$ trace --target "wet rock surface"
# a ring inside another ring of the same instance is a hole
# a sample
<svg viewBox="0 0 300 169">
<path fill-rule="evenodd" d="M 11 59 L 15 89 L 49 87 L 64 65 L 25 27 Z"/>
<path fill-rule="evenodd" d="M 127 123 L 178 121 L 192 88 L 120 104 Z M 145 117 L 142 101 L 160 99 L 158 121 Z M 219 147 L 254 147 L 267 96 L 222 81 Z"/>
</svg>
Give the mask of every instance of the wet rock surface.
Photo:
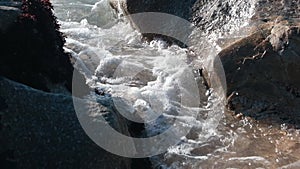
<svg viewBox="0 0 300 169">
<path fill-rule="evenodd" d="M 113 169 L 118 168 L 123 169 L 130 168 L 131 160 L 111 154 L 101 148 L 97 145 L 86 135 L 78 121 L 73 105 L 72 97 L 65 95 L 48 93 L 38 90 L 29 87 L 9 80 L 0 76 L 0 104 L 5 100 L 6 106 L 0 108 L 1 118 L 0 141 L 1 145 L 0 152 L 0 156 L 1 168 L 102 168 Z M 111 116 L 109 124 L 119 132 L 128 135 L 128 130 L 125 122 L 115 114 L 111 107 L 106 107 L 100 104 L 93 103 L 93 112 L 100 116 L 106 114 Z"/>
<path fill-rule="evenodd" d="M 274 20 L 277 16 L 281 16 L 285 18 L 285 19 L 294 20 L 294 19 L 299 21 L 300 15 L 300 1 L 298 0 L 260 0 L 257 2 L 256 9 L 256 13 L 253 17 L 254 20 L 260 20 L 265 22 Z"/>
<path fill-rule="evenodd" d="M 251 35 L 239 41 L 225 49 L 219 54 L 225 70 L 227 80 L 228 92 L 228 99 L 229 109 L 238 114 L 239 113 L 259 119 L 269 120 L 281 123 L 285 122 L 300 127 L 300 115 L 298 112 L 300 103 L 299 94 L 300 81 L 299 80 L 300 67 L 299 63 L 300 59 L 300 53 L 299 49 L 300 43 L 300 27 L 285 20 L 283 21 L 275 22 L 262 25 Z"/>
<path fill-rule="evenodd" d="M 124 0 L 118 1 L 114 0 L 110 0 L 112 6 L 117 10 L 123 9 L 124 14 L 127 15 L 145 12 L 154 12 L 165 13 L 173 15 L 181 18 L 191 23 L 198 28 L 205 34 L 209 34 L 213 32 L 223 34 L 229 33 L 234 26 L 242 26 L 241 24 L 243 20 L 247 19 L 247 14 L 251 11 L 254 6 L 254 2 L 248 2 L 237 0 L 219 0 L 215 1 L 209 0 L 189 0 L 185 1 L 157 0 L 152 1 L 144 0 L 139 1 L 135 0 Z M 138 29 L 142 32 L 144 26 L 148 21 L 146 17 L 144 22 L 130 16 L 129 17 L 131 20 L 134 27 Z M 172 25 L 167 29 L 174 31 L 186 25 Z M 161 37 L 161 35 L 149 34 L 144 34 L 144 38 L 145 37 L 151 40 L 154 37 Z"/>
<path fill-rule="evenodd" d="M 198 0 L 194 4 L 192 8 L 192 16 L 190 21 L 203 32 L 208 35 L 212 33 L 220 34 L 219 36 L 230 34 L 234 31 L 239 31 L 235 28 L 240 28 L 244 26 L 245 21 L 250 17 L 249 15 L 252 11 L 254 7 L 255 1 L 227 0 L 218 0 L 214 1 L 208 0 Z"/>
<path fill-rule="evenodd" d="M 257 2 L 255 15 L 251 18 L 252 22 L 251 26 L 253 27 L 251 35 L 224 49 L 219 55 L 222 61 L 226 75 L 228 90 L 228 108 L 236 114 L 241 114 L 252 117 L 259 120 L 263 120 L 268 122 L 283 123 L 291 124 L 299 129 L 300 126 L 299 101 L 299 89 L 300 85 L 299 80 L 300 66 L 299 62 L 300 58 L 300 53 L 299 49 L 300 43 L 300 24 L 299 20 L 300 16 L 299 12 L 300 8 L 298 0 L 285 1 L 273 0 L 261 1 Z"/>
</svg>

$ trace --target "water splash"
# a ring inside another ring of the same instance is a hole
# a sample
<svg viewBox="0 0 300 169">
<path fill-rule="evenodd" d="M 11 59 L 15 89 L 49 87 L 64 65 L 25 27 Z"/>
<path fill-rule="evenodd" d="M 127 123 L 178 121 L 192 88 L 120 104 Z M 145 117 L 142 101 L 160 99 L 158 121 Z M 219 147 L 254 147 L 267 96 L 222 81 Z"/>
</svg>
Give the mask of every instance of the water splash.
<svg viewBox="0 0 300 169">
<path fill-rule="evenodd" d="M 149 102 L 146 98 L 154 98 L 159 97 L 158 107 L 164 107 L 165 111 L 157 120 L 146 125 L 147 135 L 150 136 L 159 134 L 168 129 L 174 117 L 179 119 L 182 124 L 192 124 L 193 126 L 190 133 L 182 139 L 180 144 L 170 147 L 165 155 L 152 157 L 153 166 L 164 168 L 181 168 L 185 169 L 194 168 L 243 168 L 270 168 L 296 166 L 300 156 L 299 139 L 299 131 L 278 126 L 265 125 L 245 118 L 239 120 L 222 114 L 222 99 L 215 88 L 207 90 L 200 89 L 204 94 L 201 109 L 190 109 L 190 113 L 197 112 L 199 117 L 193 118 L 174 113 L 177 107 L 175 98 L 170 99 L 170 94 L 177 88 L 170 88 L 172 76 L 180 71 L 180 67 L 176 67 L 177 60 L 189 63 L 188 53 L 192 50 L 199 55 L 191 60 L 191 64 L 196 70 L 202 68 L 206 65 L 213 65 L 217 53 L 232 40 L 246 36 L 248 32 L 239 32 L 240 27 L 246 27 L 254 12 L 256 1 L 229 0 L 225 1 L 211 1 L 206 3 L 200 11 L 210 10 L 206 15 L 208 19 L 218 8 L 218 3 L 231 5 L 231 14 L 225 17 L 226 22 L 219 26 L 219 20 L 212 21 L 207 32 L 200 30 L 194 30 L 190 37 L 192 43 L 194 42 L 189 51 L 175 45 L 167 48 L 162 40 L 157 39 L 148 44 L 141 42 L 139 33 L 132 29 L 129 23 L 123 22 L 121 13 L 115 15 L 113 10 L 100 5 L 102 2 L 105 6 L 108 1 L 97 2 L 92 0 L 70 1 L 53 1 L 56 13 L 62 26 L 62 30 L 67 36 L 66 50 L 70 52 L 79 62 L 83 72 L 89 72 L 86 76 L 91 86 L 101 88 L 106 92 L 116 96 L 130 98 L 131 103 L 125 104 L 123 108 L 133 113 L 142 112 L 156 112 L 149 108 Z M 134 69 L 146 68 L 138 78 L 128 77 L 116 77 L 113 73 L 122 60 L 126 60 L 128 65 Z M 94 24 L 88 19 L 97 8 L 105 10 L 108 15 L 98 18 L 104 20 L 100 25 Z M 201 83 L 201 76 L 195 70 L 195 77 Z M 214 120 L 221 120 L 221 124 L 216 126 Z M 112 23 L 107 27 L 100 26 L 104 23 Z M 169 73 L 161 71 L 166 69 Z M 171 64 L 175 65 L 172 70 Z M 213 67 L 206 70 L 212 70 Z"/>
</svg>

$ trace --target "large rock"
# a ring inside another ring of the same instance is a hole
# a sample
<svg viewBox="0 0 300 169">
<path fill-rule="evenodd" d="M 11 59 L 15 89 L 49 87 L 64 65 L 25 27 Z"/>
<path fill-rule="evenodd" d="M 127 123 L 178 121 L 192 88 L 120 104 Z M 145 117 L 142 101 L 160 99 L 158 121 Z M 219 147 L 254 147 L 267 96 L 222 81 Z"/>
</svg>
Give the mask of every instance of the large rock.
<svg viewBox="0 0 300 169">
<path fill-rule="evenodd" d="M 122 10 L 123 13 L 128 16 L 131 21 L 133 26 L 142 32 L 143 32 L 143 27 L 148 27 L 147 22 L 151 22 L 151 20 L 156 20 L 160 18 L 154 17 L 148 20 L 145 18 L 143 22 L 131 16 L 133 14 L 147 12 L 152 12 L 165 13 L 173 15 L 182 18 L 188 22 L 192 23 L 200 29 L 204 33 L 209 34 L 213 32 L 222 34 L 231 32 L 233 27 L 239 27 L 243 26 L 245 20 L 252 16 L 250 16 L 255 3 L 254 1 L 228 0 L 218 0 L 214 1 L 208 0 L 164 0 L 110 0 L 111 6 L 118 11 Z M 175 25 L 169 24 L 170 20 L 165 20 L 170 26 L 168 27 L 169 31 L 175 31 L 181 27 L 187 25 Z M 144 34 L 145 37 L 150 37 L 157 36 L 159 35 L 148 34 Z"/>
<path fill-rule="evenodd" d="M 192 14 L 192 7 L 196 0 L 184 0 L 186 1 L 178 0 L 110 0 L 111 5 L 117 12 L 122 13 L 131 21 L 132 26 L 138 30 L 142 33 L 145 40 L 150 41 L 157 37 L 162 38 L 171 43 L 172 42 L 180 43 L 180 45 L 184 45 L 185 42 L 187 38 L 191 31 L 189 21 Z M 172 15 L 177 16 L 178 18 L 170 16 Z M 154 11 L 157 14 L 153 14 Z M 149 14 L 142 14 L 147 13 Z M 168 15 L 164 14 L 170 14 Z"/>
<path fill-rule="evenodd" d="M 259 119 L 269 119 L 279 122 L 283 122 L 300 125 L 300 114 L 298 113 L 300 108 L 300 81 L 299 77 L 300 69 L 300 25 L 294 25 L 285 20 L 260 26 L 253 34 L 231 45 L 222 51 L 219 55 L 222 61 L 226 73 L 228 92 L 228 103 L 230 110 L 239 113 Z"/>
<path fill-rule="evenodd" d="M 0 35 L 1 39 L 0 44 L 1 55 L 0 70 L 0 75 L 4 76 L 32 87 L 46 91 L 50 91 L 52 86 L 58 85 L 66 87 L 71 91 L 72 81 L 73 67 L 70 60 L 70 55 L 64 52 L 63 47 L 65 41 L 63 35 L 59 31 L 59 26 L 52 12 L 53 7 L 48 0 L 30 0 L 26 1 L 23 1 L 23 4 L 17 8 L 11 6 L 18 6 L 15 2 L 9 1 L 1 1 L 0 4 L 6 4 L 6 6 L 0 8 Z M 21 11 L 17 9 L 21 7 Z"/>
<path fill-rule="evenodd" d="M 111 6 L 120 12 L 120 9 L 126 15 L 145 12 L 159 12 L 166 13 L 180 17 L 191 22 L 204 31 L 209 33 L 216 30 L 223 31 L 229 31 L 230 27 L 242 27 L 244 23 L 243 21 L 251 18 L 256 21 L 260 20 L 266 22 L 274 19 L 278 16 L 289 18 L 299 19 L 300 15 L 300 10 L 299 8 L 300 0 L 263 0 L 253 1 L 231 0 L 185 0 L 187 1 L 176 0 L 110 0 Z M 255 14 L 252 16 L 252 11 Z"/>
<path fill-rule="evenodd" d="M 0 145 L 0 158 L 1 168 L 82 168 L 129 169 L 131 164 L 131 160 L 111 154 L 97 146 L 85 133 L 81 127 L 77 118 L 73 105 L 72 97 L 60 94 L 56 94 L 46 93 L 9 80 L 0 76 Z M 93 115 L 111 117 L 109 123 L 112 126 L 119 132 L 124 134 L 129 135 L 126 123 L 123 118 L 117 115 L 110 106 L 105 106 L 95 103 L 93 107 Z"/>
<path fill-rule="evenodd" d="M 124 10 L 125 14 L 132 14 L 146 12 L 157 12 L 168 13 L 183 18 L 187 20 L 190 19 L 192 9 L 191 9 L 194 4 L 197 0 L 184 0 L 186 1 L 178 0 L 119 0 L 121 1 L 115 0 L 110 0 L 111 6 L 118 10 L 119 6 Z"/>
</svg>

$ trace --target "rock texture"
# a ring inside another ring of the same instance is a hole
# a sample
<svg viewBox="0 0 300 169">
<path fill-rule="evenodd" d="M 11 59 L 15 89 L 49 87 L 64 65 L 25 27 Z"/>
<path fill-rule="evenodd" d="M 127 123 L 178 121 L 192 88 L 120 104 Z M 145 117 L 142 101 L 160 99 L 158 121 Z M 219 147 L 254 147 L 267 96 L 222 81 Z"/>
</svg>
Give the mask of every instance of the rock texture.
<svg viewBox="0 0 300 169">
<path fill-rule="evenodd" d="M 198 27 L 201 31 L 207 35 L 211 33 L 225 34 L 236 30 L 233 30 L 233 27 L 240 27 L 244 24 L 244 20 L 247 20 L 254 6 L 255 2 L 250 0 L 250 2 L 238 0 L 190 0 L 183 1 L 179 0 L 135 0 L 110 0 L 111 6 L 117 10 L 122 9 L 124 14 L 128 16 L 132 23 L 135 28 L 143 30 L 142 28 L 149 22 L 146 17 L 144 22 L 139 21 L 135 18 L 132 18 L 131 14 L 141 13 L 146 12 L 152 12 L 165 13 L 173 15 L 181 18 L 193 24 Z M 172 25 L 167 29 L 174 31 L 185 25 Z M 160 36 L 153 34 L 144 34 L 144 37 L 150 38 L 150 41 L 154 37 Z M 165 22 L 169 22 L 169 20 L 165 20 Z M 157 18 L 153 17 L 152 20 Z"/>
<path fill-rule="evenodd" d="M 2 77 L 0 77 L 0 132 L 0 156 L 1 168 L 82 168 L 129 169 L 131 164 L 130 159 L 123 158 L 109 153 L 97 146 L 84 132 L 79 123 L 73 107 L 73 102 L 72 97 L 60 94 L 56 94 L 46 93 L 9 80 Z M 96 103 L 93 107 L 94 113 L 111 117 L 109 123 L 118 131 L 124 134 L 128 134 L 128 130 L 126 125 L 126 121 L 115 114 L 111 107 L 106 107 Z"/>
<path fill-rule="evenodd" d="M 71 91 L 71 87 L 73 68 L 69 55 L 65 53 L 63 49 L 64 41 L 63 35 L 58 31 L 59 26 L 52 12 L 53 7 L 48 0 L 24 0 L 21 6 L 18 7 L 13 1 L 1 1 L 1 3 L 9 5 L 0 8 L 0 31 L 0 35 L 1 39 L 0 44 L 1 55 L 0 70 L 0 75 L 4 76 L 32 87 L 46 91 L 50 91 L 50 85 L 59 84 L 66 87 Z"/>
<path fill-rule="evenodd" d="M 276 16 L 281 16 L 285 18 L 286 19 L 293 20 L 295 19 L 299 21 L 300 13 L 300 0 L 259 0 L 257 3 L 256 8 L 256 12 L 254 16 L 253 17 L 254 20 L 261 20 L 265 22 L 274 20 L 278 17 Z"/>
<path fill-rule="evenodd" d="M 284 20 L 262 25 L 251 35 L 231 45 L 222 51 L 219 55 L 222 61 L 226 74 L 228 90 L 228 102 L 230 110 L 259 119 L 267 119 L 281 123 L 283 122 L 298 125 L 300 128 L 300 117 L 299 110 L 300 101 L 299 97 L 300 91 L 300 81 L 299 77 L 300 69 L 300 52 L 299 48 L 300 44 L 300 25 L 294 25 Z"/>
<path fill-rule="evenodd" d="M 255 9 L 256 11 L 252 18 L 253 28 L 251 35 L 244 38 L 224 49 L 219 55 L 222 61 L 226 75 L 228 90 L 228 108 L 236 114 L 241 114 L 261 120 L 266 120 L 270 122 L 285 123 L 291 124 L 299 128 L 300 126 L 300 116 L 299 112 L 300 106 L 299 91 L 300 85 L 299 81 L 300 65 L 300 52 L 299 48 L 300 44 L 300 11 L 299 0 L 284 1 L 274 0 L 267 0 L 265 1 L 259 1 Z"/>
</svg>

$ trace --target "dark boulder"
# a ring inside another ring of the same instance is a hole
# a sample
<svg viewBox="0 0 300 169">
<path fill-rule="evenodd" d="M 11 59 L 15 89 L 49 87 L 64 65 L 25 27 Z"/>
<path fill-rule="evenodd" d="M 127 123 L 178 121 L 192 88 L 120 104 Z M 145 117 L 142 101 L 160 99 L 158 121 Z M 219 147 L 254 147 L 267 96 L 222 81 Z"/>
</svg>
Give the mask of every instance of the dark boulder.
<svg viewBox="0 0 300 169">
<path fill-rule="evenodd" d="M 131 164 L 130 159 L 114 155 L 104 150 L 94 143 L 84 132 L 77 118 L 73 104 L 73 98 L 67 95 L 47 93 L 9 80 L 0 76 L 0 105 L 5 100 L 5 107 L 0 106 L 0 145 L 0 160 L 1 168 L 59 168 L 63 169 L 68 168 L 83 168 L 92 169 L 96 168 L 115 169 L 129 169 Z M 112 107 L 95 103 L 91 107 L 95 113 L 99 116 L 110 116 L 108 123 L 116 130 L 122 134 L 129 135 L 125 119 L 115 113 Z M 97 120 L 90 123 L 96 126 Z"/>
<path fill-rule="evenodd" d="M 132 14 L 144 12 L 157 12 L 166 13 L 170 14 L 175 15 L 184 19 L 189 20 L 192 13 L 192 7 L 196 1 L 197 0 L 184 0 L 186 1 L 178 0 L 139 0 L 141 1 L 135 0 L 127 0 L 125 1 L 127 2 L 122 4 L 124 9 L 125 9 L 126 14 Z"/>
<path fill-rule="evenodd" d="M 176 43 L 182 46 L 187 45 L 181 40 L 187 36 L 191 32 L 190 25 L 188 21 L 191 20 L 192 12 L 192 7 L 197 0 L 150 0 L 119 0 L 121 1 L 114 0 L 110 0 L 110 3 L 113 8 L 127 16 L 131 21 L 132 26 L 137 29 L 143 34 L 143 38 L 147 41 L 150 41 L 156 38 L 160 38 L 166 40 L 169 44 Z M 143 15 L 142 13 L 147 13 L 149 12 L 157 14 L 147 14 Z M 179 17 L 177 18 L 171 16 L 171 15 Z M 170 16 L 164 15 L 169 14 Z M 176 36 L 180 36 L 179 38 Z"/>
<path fill-rule="evenodd" d="M 70 55 L 64 52 L 63 47 L 65 41 L 63 35 L 59 31 L 59 26 L 52 12 L 53 8 L 49 0 L 24 0 L 18 11 L 18 9 L 10 7 L 4 7 L 7 9 L 14 9 L 11 15 L 0 9 L 1 18 L 0 23 L 6 23 L 1 25 L 0 32 L 1 41 L 0 42 L 1 57 L 0 68 L 0 75 L 4 76 L 13 80 L 23 83 L 32 87 L 46 91 L 52 90 L 49 86 L 57 84 L 64 86 L 71 91 L 73 67 L 70 60 Z M 20 15 L 16 16 L 19 10 L 21 10 Z M 10 18 L 4 17 L 8 14 Z M 10 22 L 6 22 L 7 18 Z"/>
</svg>

